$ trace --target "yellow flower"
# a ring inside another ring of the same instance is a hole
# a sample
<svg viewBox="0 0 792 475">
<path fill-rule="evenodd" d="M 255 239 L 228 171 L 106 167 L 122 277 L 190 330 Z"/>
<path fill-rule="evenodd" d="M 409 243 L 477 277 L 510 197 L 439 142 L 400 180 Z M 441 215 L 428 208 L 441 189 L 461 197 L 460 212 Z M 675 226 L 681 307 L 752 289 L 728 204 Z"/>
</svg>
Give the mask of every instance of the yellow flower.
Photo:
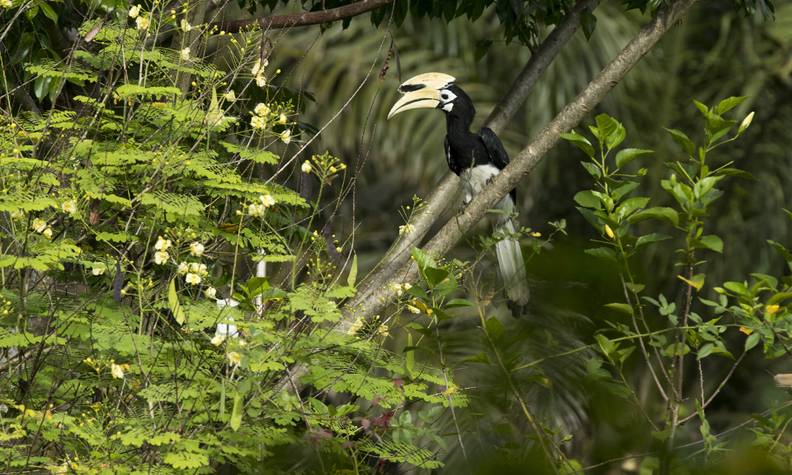
<svg viewBox="0 0 792 475">
<path fill-rule="evenodd" d="M 608 224 L 605 224 L 605 225 L 604 229 L 607 236 L 611 239 L 613 239 L 615 236 L 614 232 Z"/>
<path fill-rule="evenodd" d="M 180 51 L 180 56 L 181 60 L 186 62 L 190 60 L 190 55 L 191 51 L 190 47 L 186 47 Z"/>
<path fill-rule="evenodd" d="M 201 280 L 201 278 L 198 274 L 192 273 L 187 273 L 185 277 L 185 281 L 190 284 L 192 285 L 196 285 L 200 284 Z"/>
<path fill-rule="evenodd" d="M 777 304 L 770 304 L 765 307 L 765 310 L 768 315 L 773 315 L 779 311 L 781 307 Z"/>
<path fill-rule="evenodd" d="M 182 262 L 178 264 L 177 272 L 180 274 L 186 274 L 189 270 L 189 266 L 187 262 Z"/>
<path fill-rule="evenodd" d="M 226 337 L 225 335 L 221 334 L 216 334 L 210 341 L 211 344 L 215 346 L 219 346 L 220 345 L 225 341 Z"/>
<path fill-rule="evenodd" d="M 289 144 L 291 140 L 291 133 L 290 129 L 286 129 L 280 134 L 280 138 L 285 144 Z"/>
<path fill-rule="evenodd" d="M 135 5 L 129 9 L 128 16 L 133 19 L 136 19 L 139 15 L 141 9 L 141 5 Z"/>
<path fill-rule="evenodd" d="M 223 97 L 226 101 L 231 102 L 237 101 L 236 100 L 236 96 L 234 90 L 229 90 L 228 92 L 224 93 Z"/>
<path fill-rule="evenodd" d="M 146 30 L 148 29 L 150 25 L 150 21 L 147 17 L 139 16 L 136 19 L 136 26 L 138 30 Z"/>
<path fill-rule="evenodd" d="M 92 275 L 97 276 L 103 275 L 106 271 L 106 267 L 103 265 L 97 265 L 93 267 L 91 271 Z"/>
<path fill-rule="evenodd" d="M 307 173 L 311 173 L 312 171 L 312 167 L 311 163 L 307 160 L 305 160 L 301 167 L 302 172 Z"/>
<path fill-rule="evenodd" d="M 216 288 L 210 286 L 204 290 L 204 294 L 207 298 L 211 299 L 215 299 L 216 298 L 217 290 Z"/>
<path fill-rule="evenodd" d="M 51 239 L 53 234 L 52 228 L 48 227 L 42 232 L 42 235 L 48 239 Z"/>
<path fill-rule="evenodd" d="M 413 314 L 420 314 L 421 312 L 422 311 L 418 308 L 408 303 L 406 307 L 409 312 Z"/>
<path fill-rule="evenodd" d="M 282 112 L 279 116 L 278 121 L 279 124 L 285 125 L 287 122 L 287 116 L 283 113 Z"/>
<path fill-rule="evenodd" d="M 188 32 L 192 30 L 192 27 L 186 19 L 181 19 L 180 23 L 180 27 L 183 32 Z"/>
<path fill-rule="evenodd" d="M 237 352 L 233 351 L 226 354 L 227 358 L 231 364 L 236 366 L 240 364 L 241 362 L 241 355 Z"/>
<path fill-rule="evenodd" d="M 194 256 L 199 257 L 203 254 L 205 249 L 203 244 L 199 242 L 194 242 L 190 244 L 190 254 Z"/>
<path fill-rule="evenodd" d="M 532 237 L 537 238 L 541 237 L 542 236 L 541 232 L 532 232 L 531 235 Z"/>
<path fill-rule="evenodd" d="M 753 330 L 749 328 L 744 326 L 740 326 L 739 329 L 739 331 L 747 335 L 749 335 L 754 332 L 753 331 Z"/>
</svg>

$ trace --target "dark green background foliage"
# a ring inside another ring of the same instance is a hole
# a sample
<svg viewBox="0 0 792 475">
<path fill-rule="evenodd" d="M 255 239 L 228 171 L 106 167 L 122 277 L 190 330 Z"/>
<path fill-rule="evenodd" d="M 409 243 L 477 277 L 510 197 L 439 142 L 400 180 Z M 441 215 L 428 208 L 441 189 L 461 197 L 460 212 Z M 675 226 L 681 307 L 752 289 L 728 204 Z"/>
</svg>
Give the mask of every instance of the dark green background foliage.
<svg viewBox="0 0 792 475">
<path fill-rule="evenodd" d="M 445 257 L 413 251 L 420 281 L 398 287 L 399 300 L 382 314 L 364 321 L 343 307 L 447 169 L 442 152 L 444 121 L 438 111 L 413 112 L 385 121 L 400 81 L 424 71 L 451 73 L 475 101 L 479 126 L 550 31 L 573 7 L 574 1 L 397 1 L 365 15 L 333 24 L 231 35 L 199 27 L 216 20 L 337 8 L 354 1 L 141 3 L 149 29 L 138 29 L 126 3 L 110 0 L 59 2 L 14 0 L 0 9 L 0 285 L 0 472 L 185 473 L 596 473 L 765 474 L 790 472 L 789 344 L 792 337 L 792 204 L 788 123 L 792 123 L 792 3 L 739 0 L 701 3 L 660 42 L 582 123 L 519 183 L 520 233 L 531 281 L 532 301 L 522 314 L 513 315 L 499 287 L 490 228 L 482 223 Z M 581 28 L 535 85 L 526 103 L 500 134 L 512 157 L 579 92 L 665 2 L 605 2 L 583 17 Z M 236 325 L 240 337 L 217 337 L 217 322 Z M 239 306 L 220 308 L 214 298 L 235 298 Z M 255 276 L 263 259 L 267 277 Z"/>
</svg>

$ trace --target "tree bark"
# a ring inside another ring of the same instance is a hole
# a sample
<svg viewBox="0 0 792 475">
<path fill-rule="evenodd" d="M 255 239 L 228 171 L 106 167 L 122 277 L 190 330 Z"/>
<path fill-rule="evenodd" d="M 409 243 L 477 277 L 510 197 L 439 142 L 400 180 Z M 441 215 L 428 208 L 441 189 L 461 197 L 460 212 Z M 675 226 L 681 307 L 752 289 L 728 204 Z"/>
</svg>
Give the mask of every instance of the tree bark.
<svg viewBox="0 0 792 475">
<path fill-rule="evenodd" d="M 574 127 L 591 111 L 643 56 L 647 54 L 671 27 L 687 13 L 696 0 L 678 0 L 658 13 L 596 78 L 546 126 L 539 132 L 533 142 L 523 149 L 481 193 L 476 196 L 462 213 L 449 220 L 443 227 L 427 244 L 422 250 L 434 256 L 441 256 L 448 252 L 464 234 L 490 209 L 512 189 L 516 187 L 519 182 L 560 139 L 560 135 Z M 344 309 L 350 317 L 342 322 L 340 330 L 345 331 L 356 318 L 365 318 L 379 313 L 397 297 L 393 284 L 415 281 L 418 274 L 416 265 L 410 260 L 393 273 L 390 278 L 372 292 L 362 301 L 355 299 Z"/>
<path fill-rule="evenodd" d="M 213 24 L 221 30 L 231 33 L 236 33 L 249 26 L 258 25 L 263 29 L 277 29 L 313 25 L 333 22 L 353 17 L 390 4 L 395 0 L 362 0 L 357 2 L 330 9 L 282 15 L 223 21 Z"/>
</svg>

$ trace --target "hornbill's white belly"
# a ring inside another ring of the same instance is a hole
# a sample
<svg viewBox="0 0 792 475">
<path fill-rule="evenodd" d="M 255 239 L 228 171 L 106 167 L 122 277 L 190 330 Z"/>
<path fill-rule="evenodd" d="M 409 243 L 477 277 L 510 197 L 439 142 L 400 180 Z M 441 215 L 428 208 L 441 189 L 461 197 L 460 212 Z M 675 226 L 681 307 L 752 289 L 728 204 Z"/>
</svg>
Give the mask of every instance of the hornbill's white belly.
<svg viewBox="0 0 792 475">
<path fill-rule="evenodd" d="M 469 204 L 473 197 L 479 193 L 488 183 L 495 176 L 501 172 L 496 166 L 489 164 L 484 165 L 478 165 L 463 170 L 460 176 L 463 185 L 464 203 Z M 513 209 L 514 203 L 509 195 L 506 195 L 497 206 L 497 207 L 510 213 Z"/>
</svg>

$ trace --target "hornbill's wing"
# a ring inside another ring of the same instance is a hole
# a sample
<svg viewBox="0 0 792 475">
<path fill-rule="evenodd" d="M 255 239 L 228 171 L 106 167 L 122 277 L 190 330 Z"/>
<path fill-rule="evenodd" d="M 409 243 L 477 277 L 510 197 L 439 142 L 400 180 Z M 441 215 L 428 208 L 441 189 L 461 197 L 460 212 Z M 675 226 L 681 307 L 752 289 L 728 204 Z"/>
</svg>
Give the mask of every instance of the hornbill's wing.
<svg viewBox="0 0 792 475">
<path fill-rule="evenodd" d="M 499 169 L 503 169 L 509 162 L 509 157 L 498 136 L 488 127 L 482 127 L 480 131 L 480 136 L 488 153 L 491 162 Z"/>
<path fill-rule="evenodd" d="M 509 162 L 509 157 L 498 136 L 489 127 L 482 127 L 480 131 L 480 136 L 489 156 L 490 161 L 501 171 Z M 509 192 L 512 199 L 516 204 L 516 189 L 514 189 Z"/>
</svg>

